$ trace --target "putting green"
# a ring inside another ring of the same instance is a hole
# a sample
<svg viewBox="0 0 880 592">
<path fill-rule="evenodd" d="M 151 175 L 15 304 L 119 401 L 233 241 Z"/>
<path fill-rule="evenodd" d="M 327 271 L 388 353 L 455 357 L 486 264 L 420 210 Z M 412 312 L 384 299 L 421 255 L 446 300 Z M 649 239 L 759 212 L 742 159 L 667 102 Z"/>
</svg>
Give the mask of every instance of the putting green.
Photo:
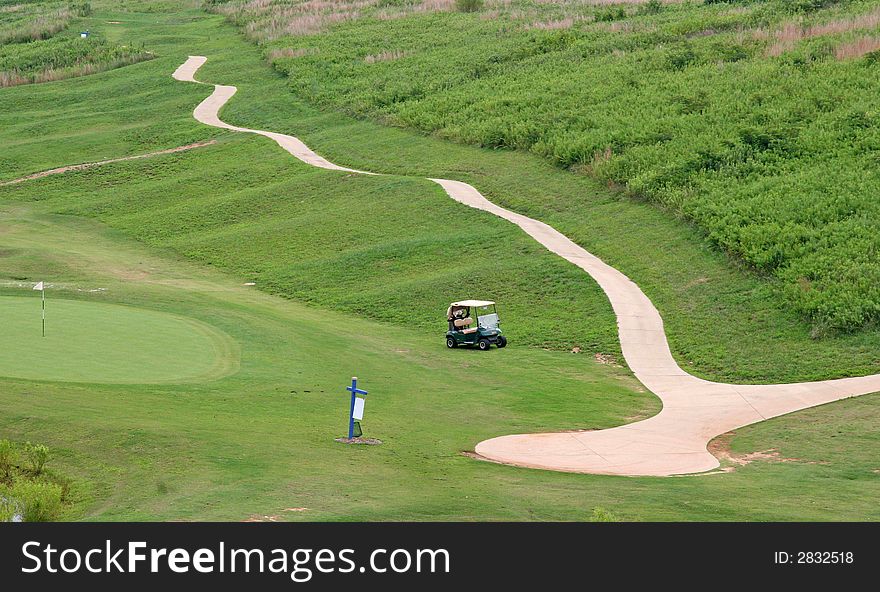
<svg viewBox="0 0 880 592">
<path fill-rule="evenodd" d="M 237 345 L 228 335 L 199 321 L 152 310 L 128 306 L 48 298 L 46 310 L 46 337 L 41 337 L 40 301 L 38 297 L 0 297 L 0 375 L 26 379 L 104 383 L 133 383 L 188 382 L 217 378 L 231 373 L 238 368 Z"/>
</svg>

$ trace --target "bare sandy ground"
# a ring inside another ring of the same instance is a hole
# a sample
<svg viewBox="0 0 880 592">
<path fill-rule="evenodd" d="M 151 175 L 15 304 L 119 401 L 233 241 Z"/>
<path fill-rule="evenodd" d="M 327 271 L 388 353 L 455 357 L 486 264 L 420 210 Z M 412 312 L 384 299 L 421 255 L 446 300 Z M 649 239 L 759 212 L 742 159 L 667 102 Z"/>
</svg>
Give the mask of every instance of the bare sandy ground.
<svg viewBox="0 0 880 592">
<path fill-rule="evenodd" d="M 660 313 L 634 282 L 543 222 L 518 214 L 493 204 L 467 183 L 443 179 L 430 179 L 440 185 L 452 199 L 476 209 L 487 211 L 516 225 L 549 250 L 581 268 L 597 282 L 609 298 L 616 315 L 623 354 L 634 375 L 664 403 L 661 412 L 652 418 L 606 430 L 573 432 L 507 435 L 480 442 L 475 448 L 477 455 L 493 461 L 527 467 L 573 472 L 639 476 L 662 476 L 703 472 L 719 467 L 719 462 L 706 448 L 713 437 L 737 428 L 791 412 L 847 398 L 880 391 L 880 375 L 795 384 L 759 385 L 738 385 L 713 382 L 694 377 L 679 367 L 671 354 Z M 237 90 L 234 86 L 214 85 L 213 93 L 194 109 L 194 118 L 207 125 L 269 137 L 301 161 L 324 169 L 375 174 L 339 166 L 322 158 L 293 136 L 229 125 L 219 119 L 219 111 Z M 193 55 L 172 74 L 176 80 L 195 82 L 194 75 L 208 58 Z"/>
</svg>

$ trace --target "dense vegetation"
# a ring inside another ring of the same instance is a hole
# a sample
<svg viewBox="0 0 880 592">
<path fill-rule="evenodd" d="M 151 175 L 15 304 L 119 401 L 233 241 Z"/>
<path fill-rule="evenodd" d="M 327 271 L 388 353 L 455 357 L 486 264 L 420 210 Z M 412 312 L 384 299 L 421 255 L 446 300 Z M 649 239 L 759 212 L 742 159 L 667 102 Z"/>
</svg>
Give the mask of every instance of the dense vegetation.
<svg viewBox="0 0 880 592">
<path fill-rule="evenodd" d="M 39 2 L 34 0 L 22 2 L 15 0 L 0 0 L 0 44 L 13 43 L 22 43 L 49 38 L 67 28 L 73 18 L 77 15 L 86 15 L 90 9 L 89 5 L 85 4 L 77 6 L 64 4 L 60 2 Z"/>
<path fill-rule="evenodd" d="M 150 59 L 155 56 L 142 46 L 138 47 L 110 43 L 99 35 L 80 38 L 80 32 L 67 31 L 69 26 L 77 17 L 87 17 L 91 12 L 90 3 L 72 4 L 63 4 L 56 2 L 34 2 L 23 4 L 6 0 L 0 0 L 0 87 L 43 82 L 90 74 Z"/>
<path fill-rule="evenodd" d="M 45 469 L 50 459 L 50 452 L 47 446 L 28 442 L 17 444 L 5 439 L 0 439 L 0 522 L 19 521 L 31 522 L 56 520 L 61 516 L 68 487 L 66 480 Z"/>
<path fill-rule="evenodd" d="M 669 4 L 592 4 L 572 1 L 490 0 L 476 14 L 457 13 L 455 2 L 243 2 L 211 3 L 263 46 L 276 67 L 288 74 L 293 91 L 319 105 L 485 147 L 525 150 L 544 156 L 560 166 L 626 186 L 630 194 L 647 198 L 697 223 L 714 244 L 781 280 L 786 301 L 811 322 L 815 336 L 868 327 L 880 320 L 880 205 L 875 198 L 880 188 L 877 166 L 880 79 L 877 75 L 880 14 L 874 1 L 782 0 Z"/>
</svg>

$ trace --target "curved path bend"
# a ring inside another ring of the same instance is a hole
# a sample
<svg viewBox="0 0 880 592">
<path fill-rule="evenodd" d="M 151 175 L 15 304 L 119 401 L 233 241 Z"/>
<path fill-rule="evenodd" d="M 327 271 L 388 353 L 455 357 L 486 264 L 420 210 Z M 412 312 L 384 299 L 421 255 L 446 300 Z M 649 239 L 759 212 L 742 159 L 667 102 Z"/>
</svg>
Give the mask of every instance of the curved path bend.
<svg viewBox="0 0 880 592">
<path fill-rule="evenodd" d="M 441 186 L 453 200 L 511 221 L 549 250 L 584 270 L 599 284 L 608 297 L 616 314 L 623 355 L 635 376 L 664 403 L 660 414 L 645 420 L 605 430 L 512 435 L 503 436 L 480 442 L 474 451 L 488 460 L 520 466 L 573 472 L 637 476 L 664 476 L 702 472 L 718 467 L 720 462 L 706 450 L 708 442 L 714 437 L 737 428 L 791 412 L 847 398 L 880 391 L 880 375 L 794 384 L 758 385 L 725 384 L 700 379 L 681 370 L 671 354 L 660 313 L 634 282 L 548 225 L 493 204 L 467 183 L 442 179 L 430 179 Z M 376 174 L 335 165 L 310 150 L 301 140 L 289 135 L 228 125 L 219 119 L 219 110 L 237 92 L 234 86 L 214 85 L 214 92 L 194 109 L 194 118 L 209 126 L 267 136 L 301 161 L 320 168 L 368 174 Z M 172 74 L 176 80 L 195 82 L 194 75 L 207 58 L 193 55 Z"/>
</svg>

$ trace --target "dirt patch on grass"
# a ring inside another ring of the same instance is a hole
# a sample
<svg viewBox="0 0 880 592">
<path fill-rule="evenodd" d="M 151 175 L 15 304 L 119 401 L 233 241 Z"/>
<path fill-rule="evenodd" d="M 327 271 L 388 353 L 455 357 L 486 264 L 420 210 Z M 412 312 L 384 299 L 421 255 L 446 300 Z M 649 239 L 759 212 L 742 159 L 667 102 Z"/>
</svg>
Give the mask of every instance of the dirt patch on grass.
<svg viewBox="0 0 880 592">
<path fill-rule="evenodd" d="M 720 435 L 708 443 L 708 451 L 722 463 L 727 462 L 730 466 L 722 468 L 715 472 L 731 472 L 737 467 L 744 466 L 756 461 L 777 462 L 783 463 L 794 462 L 806 464 L 828 464 L 821 461 L 808 461 L 801 459 L 783 457 L 777 448 L 773 448 L 741 454 L 734 453 L 730 447 L 730 443 L 737 433 L 733 431 Z"/>
<path fill-rule="evenodd" d="M 688 289 L 696 286 L 705 284 L 709 282 L 709 278 L 705 277 L 699 277 L 687 283 L 683 287 L 684 289 Z"/>
<path fill-rule="evenodd" d="M 490 463 L 495 464 L 509 466 L 515 466 L 482 456 L 474 451 L 462 451 L 461 454 L 466 457 L 471 459 Z"/>
<path fill-rule="evenodd" d="M 355 438 L 336 438 L 335 441 L 346 444 L 359 445 L 381 445 L 382 441 L 378 439 L 372 438 L 357 437 Z"/>
<path fill-rule="evenodd" d="M 284 520 L 283 516 L 277 514 L 269 515 L 254 514 L 241 521 L 244 522 L 278 522 Z M 294 512 L 296 513 L 308 511 L 308 508 L 302 507 L 292 507 L 290 508 L 285 508 L 282 512 Z"/>
<path fill-rule="evenodd" d="M 281 516 L 275 515 L 253 515 L 241 521 L 244 522 L 277 522 L 281 520 Z"/>
<path fill-rule="evenodd" d="M 596 362 L 603 365 L 607 365 L 618 368 L 622 367 L 620 363 L 617 360 L 615 356 L 608 354 L 597 353 L 593 355 Z"/>
</svg>

